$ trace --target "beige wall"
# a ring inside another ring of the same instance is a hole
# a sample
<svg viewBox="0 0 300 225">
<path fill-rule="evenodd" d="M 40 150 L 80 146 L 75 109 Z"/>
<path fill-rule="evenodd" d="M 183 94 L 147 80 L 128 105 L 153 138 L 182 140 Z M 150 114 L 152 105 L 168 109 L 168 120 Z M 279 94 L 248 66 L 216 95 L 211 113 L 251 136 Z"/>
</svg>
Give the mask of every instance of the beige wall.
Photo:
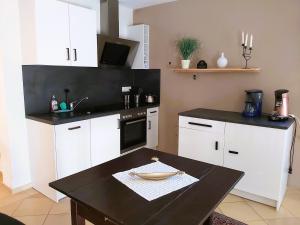
<svg viewBox="0 0 300 225">
<path fill-rule="evenodd" d="M 254 88 L 264 89 L 265 94 L 263 111 L 268 112 L 272 110 L 274 100 L 273 91 L 280 88 L 286 88 L 290 90 L 290 112 L 300 116 L 300 66 L 300 0 L 294 0 L 206 0 L 180 0 L 174 3 L 165 4 L 138 10 L 134 14 L 134 24 L 143 23 L 150 24 L 150 50 L 151 68 L 162 68 L 160 129 L 159 144 L 161 150 L 172 153 L 177 153 L 178 117 L 179 112 L 199 107 L 237 111 L 242 111 L 245 97 L 244 90 Z M 205 59 L 211 67 L 215 66 L 219 52 L 224 51 L 229 60 L 230 66 L 241 66 L 242 62 L 240 43 L 240 34 L 242 30 L 252 32 L 255 37 L 253 58 L 249 65 L 263 68 L 260 74 L 204 74 L 198 75 L 197 80 L 193 80 L 191 75 L 174 73 L 167 65 L 170 60 L 174 66 L 179 63 L 175 43 L 176 39 L 185 35 L 198 38 L 202 43 L 202 47 L 196 57 L 196 62 L 200 59 Z M 291 176 L 290 184 L 300 186 L 300 140 L 298 136 L 294 174 Z"/>
</svg>

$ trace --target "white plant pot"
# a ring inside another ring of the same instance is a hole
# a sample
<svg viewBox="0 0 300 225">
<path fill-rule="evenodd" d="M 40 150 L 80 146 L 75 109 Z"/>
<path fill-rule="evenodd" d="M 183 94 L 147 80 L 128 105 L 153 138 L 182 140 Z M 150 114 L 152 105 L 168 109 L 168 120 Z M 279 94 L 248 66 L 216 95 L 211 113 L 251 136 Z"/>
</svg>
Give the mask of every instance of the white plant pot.
<svg viewBox="0 0 300 225">
<path fill-rule="evenodd" d="M 225 57 L 223 52 L 222 52 L 220 57 L 217 61 L 217 64 L 219 68 L 225 68 L 228 64 L 228 59 Z"/>
<path fill-rule="evenodd" d="M 183 69 L 189 69 L 190 65 L 190 60 L 181 60 L 182 68 Z"/>
</svg>

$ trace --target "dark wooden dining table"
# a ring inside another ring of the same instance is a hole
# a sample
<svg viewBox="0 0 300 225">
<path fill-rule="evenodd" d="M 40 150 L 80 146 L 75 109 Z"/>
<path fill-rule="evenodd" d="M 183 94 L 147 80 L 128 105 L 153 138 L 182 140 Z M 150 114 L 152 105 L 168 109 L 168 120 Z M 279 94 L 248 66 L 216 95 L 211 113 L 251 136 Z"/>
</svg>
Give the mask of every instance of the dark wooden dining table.
<svg viewBox="0 0 300 225">
<path fill-rule="evenodd" d="M 53 182 L 48 185 L 53 188 L 71 198 L 71 211 L 72 225 L 85 225 L 85 219 L 96 225 L 190 225 L 209 224 L 209 218 L 217 207 L 221 202 L 235 186 L 244 174 L 243 172 L 209 164 L 150 149 L 143 148 L 141 149 L 113 160 L 78 173 Z M 137 194 L 113 177 L 112 175 L 118 172 L 124 171 L 153 162 L 152 157 L 158 157 L 160 161 L 199 179 L 199 181 L 179 190 L 159 198 L 149 202 Z"/>
</svg>

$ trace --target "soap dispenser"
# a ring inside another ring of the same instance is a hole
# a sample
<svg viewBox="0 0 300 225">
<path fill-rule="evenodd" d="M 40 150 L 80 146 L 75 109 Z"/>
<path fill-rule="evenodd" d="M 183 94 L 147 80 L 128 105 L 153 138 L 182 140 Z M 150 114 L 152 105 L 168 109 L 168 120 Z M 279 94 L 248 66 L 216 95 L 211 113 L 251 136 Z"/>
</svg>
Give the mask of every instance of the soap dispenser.
<svg viewBox="0 0 300 225">
<path fill-rule="evenodd" d="M 57 102 L 56 98 L 54 94 L 51 99 L 50 107 L 50 111 L 53 112 L 57 111 L 58 109 L 58 100 Z"/>
</svg>

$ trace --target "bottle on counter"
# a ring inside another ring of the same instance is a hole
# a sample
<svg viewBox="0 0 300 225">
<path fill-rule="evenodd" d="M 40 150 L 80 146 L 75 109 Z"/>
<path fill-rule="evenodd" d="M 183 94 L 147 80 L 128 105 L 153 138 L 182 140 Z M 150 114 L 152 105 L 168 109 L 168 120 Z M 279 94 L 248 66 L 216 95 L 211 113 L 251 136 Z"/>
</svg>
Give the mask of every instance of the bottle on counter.
<svg viewBox="0 0 300 225">
<path fill-rule="evenodd" d="M 54 94 L 51 99 L 50 107 L 50 111 L 53 112 L 57 111 L 58 109 L 58 100 L 57 102 L 56 98 Z"/>
</svg>

